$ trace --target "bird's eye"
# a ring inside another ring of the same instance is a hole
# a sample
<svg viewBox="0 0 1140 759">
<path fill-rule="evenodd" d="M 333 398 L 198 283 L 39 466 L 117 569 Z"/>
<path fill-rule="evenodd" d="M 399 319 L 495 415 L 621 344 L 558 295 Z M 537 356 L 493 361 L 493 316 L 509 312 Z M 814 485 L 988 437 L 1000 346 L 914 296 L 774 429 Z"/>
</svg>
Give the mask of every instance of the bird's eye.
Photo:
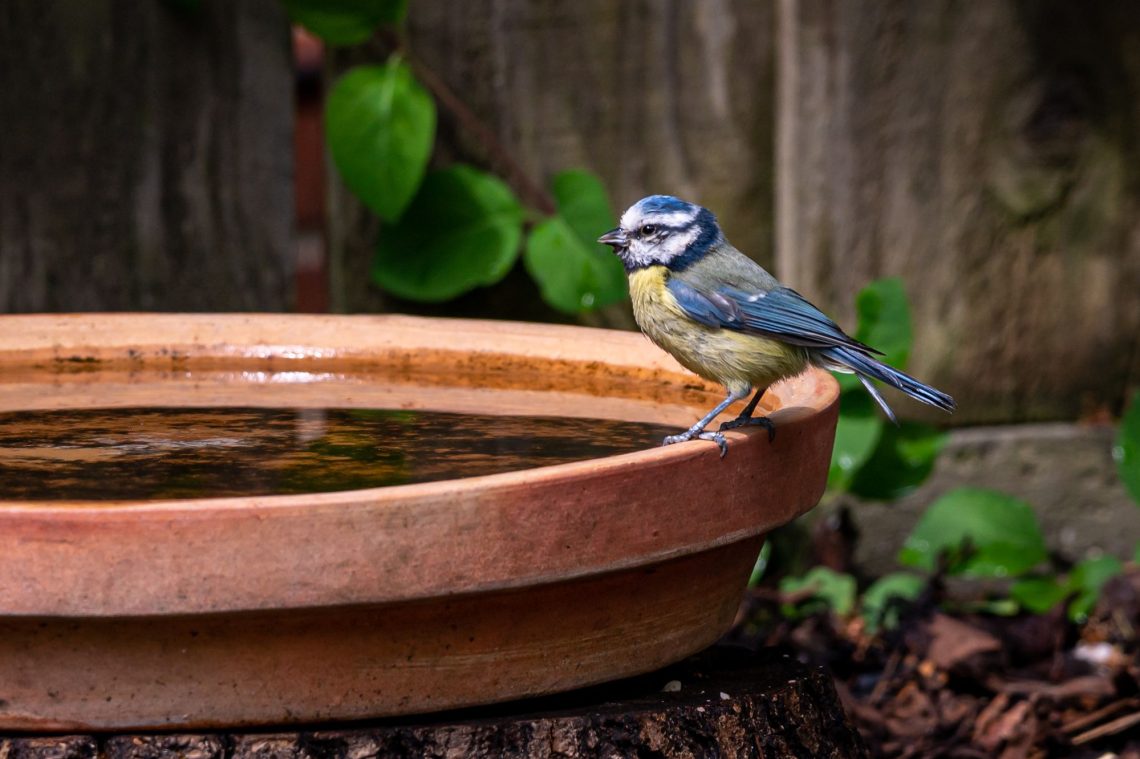
<svg viewBox="0 0 1140 759">
<path fill-rule="evenodd" d="M 649 236 L 653 234 L 657 231 L 657 226 L 650 224 L 646 224 L 641 227 L 640 232 L 641 236 L 645 237 Z"/>
</svg>

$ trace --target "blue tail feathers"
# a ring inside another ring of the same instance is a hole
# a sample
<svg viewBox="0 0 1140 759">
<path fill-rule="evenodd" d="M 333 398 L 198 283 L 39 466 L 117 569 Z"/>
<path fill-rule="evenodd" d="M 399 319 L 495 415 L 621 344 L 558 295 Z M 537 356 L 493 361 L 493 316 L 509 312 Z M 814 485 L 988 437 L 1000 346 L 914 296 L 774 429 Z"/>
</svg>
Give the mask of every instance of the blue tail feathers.
<svg viewBox="0 0 1140 759">
<path fill-rule="evenodd" d="M 895 416 L 886 402 L 866 378 L 872 378 L 883 382 L 926 404 L 951 412 L 955 410 L 956 405 L 952 397 L 945 393 L 925 384 L 905 373 L 887 365 L 857 350 L 844 346 L 836 346 L 817 351 L 825 360 L 825 364 L 848 369 L 855 372 L 868 390 L 891 420 L 895 422 Z"/>
</svg>

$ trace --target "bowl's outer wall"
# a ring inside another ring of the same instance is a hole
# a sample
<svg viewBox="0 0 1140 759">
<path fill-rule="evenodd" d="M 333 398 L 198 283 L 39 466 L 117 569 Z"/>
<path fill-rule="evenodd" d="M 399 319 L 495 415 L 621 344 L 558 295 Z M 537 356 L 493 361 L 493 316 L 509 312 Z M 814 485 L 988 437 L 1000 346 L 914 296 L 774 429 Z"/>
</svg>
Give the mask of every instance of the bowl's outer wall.
<svg viewBox="0 0 1140 759">
<path fill-rule="evenodd" d="M 771 444 L 763 430 L 730 433 L 730 454 L 721 460 L 713 443 L 685 444 L 593 461 L 464 480 L 320 495 L 108 504 L 0 502 L 0 687 L 0 726 L 125 727 L 255 723 L 360 717 L 450 707 L 572 687 L 657 667 L 707 645 L 729 625 L 762 535 L 815 505 L 825 485 L 837 413 L 837 384 L 825 373 L 810 373 L 772 388 L 770 413 L 779 431 Z M 11 405 L 50 372 L 168 368 L 174 377 L 227 367 L 238 382 L 283 371 L 309 373 L 328 382 L 350 367 L 398 364 L 407 376 L 476 377 L 475 383 L 540 387 L 571 398 L 576 387 L 587 407 L 610 389 L 635 401 L 689 405 L 697 415 L 721 393 L 689 375 L 637 335 L 578 328 L 387 317 L 71 315 L 0 318 L 0 395 Z M 76 396 L 98 397 L 97 371 L 91 388 L 74 381 Z"/>
<path fill-rule="evenodd" d="M 219 727 L 341 720 L 434 711 L 560 691 L 657 669 L 712 644 L 732 624 L 747 577 L 764 538 L 757 537 L 654 565 L 526 589 L 390 605 L 181 617 L 54 619 L 0 618 L 0 678 L 7 703 L 0 710 L 0 729 L 41 731 Z"/>
</svg>

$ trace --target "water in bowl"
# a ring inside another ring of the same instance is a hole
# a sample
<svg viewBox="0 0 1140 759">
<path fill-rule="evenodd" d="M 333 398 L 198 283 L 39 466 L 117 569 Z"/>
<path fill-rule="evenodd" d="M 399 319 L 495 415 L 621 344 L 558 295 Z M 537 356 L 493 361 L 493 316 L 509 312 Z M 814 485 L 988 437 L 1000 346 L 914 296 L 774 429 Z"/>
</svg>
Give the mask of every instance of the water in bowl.
<svg viewBox="0 0 1140 759">
<path fill-rule="evenodd" d="M 0 413 L 0 500 L 134 500 L 316 493 L 470 477 L 602 457 L 653 447 L 677 429 L 667 426 L 610 420 L 531 416 L 501 416 L 376 409 L 204 408 L 120 408 Z"/>
</svg>

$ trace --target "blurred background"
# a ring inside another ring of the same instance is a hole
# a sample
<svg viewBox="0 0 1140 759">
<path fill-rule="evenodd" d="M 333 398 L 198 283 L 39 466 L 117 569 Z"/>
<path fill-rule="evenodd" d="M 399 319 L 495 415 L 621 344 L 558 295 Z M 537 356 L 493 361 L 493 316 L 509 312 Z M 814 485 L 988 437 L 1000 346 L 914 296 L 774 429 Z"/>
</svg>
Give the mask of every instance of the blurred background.
<svg viewBox="0 0 1140 759">
<path fill-rule="evenodd" d="M 619 268 L 588 239 L 591 229 L 650 192 L 675 194 L 713 209 L 732 242 L 854 331 L 858 293 L 874 281 L 897 277 L 910 308 L 909 371 L 956 396 L 960 411 L 946 419 L 906 403 L 903 415 L 944 428 L 926 472 L 880 499 L 847 488 L 822 513 L 848 508 L 859 531 L 859 561 L 870 573 L 885 571 L 925 505 L 959 484 L 998 489 L 1034 505 L 1050 546 L 1076 559 L 1092 551 L 1131 557 L 1140 536 L 1140 514 L 1122 483 L 1117 423 L 1140 384 L 1140 13 L 1133 2 L 890 0 L 640 0 L 636 2 L 501 0 L 315 3 L 298 0 L 6 0 L 0 14 L 0 310 L 7 312 L 128 310 L 398 312 L 568 322 L 632 329 Z M 491 232 L 471 226 L 493 216 Z"/>
</svg>

